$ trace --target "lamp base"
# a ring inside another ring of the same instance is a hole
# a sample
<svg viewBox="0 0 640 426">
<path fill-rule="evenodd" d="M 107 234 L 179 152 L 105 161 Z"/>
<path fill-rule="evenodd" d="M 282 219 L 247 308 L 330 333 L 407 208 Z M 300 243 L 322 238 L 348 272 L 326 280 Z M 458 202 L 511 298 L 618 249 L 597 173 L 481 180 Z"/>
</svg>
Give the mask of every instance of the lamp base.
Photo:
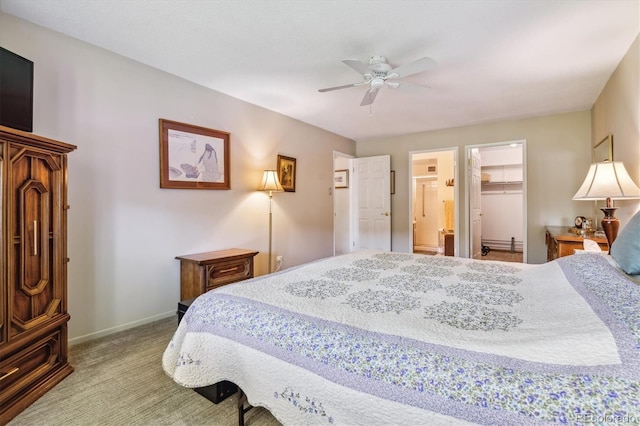
<svg viewBox="0 0 640 426">
<path fill-rule="evenodd" d="M 611 245 L 615 240 L 617 236 L 619 227 L 619 220 L 613 216 L 617 207 L 608 207 L 606 208 L 601 208 L 601 210 L 605 215 L 601 222 L 602 227 L 606 236 L 609 247 L 609 255 L 611 252 Z"/>
</svg>

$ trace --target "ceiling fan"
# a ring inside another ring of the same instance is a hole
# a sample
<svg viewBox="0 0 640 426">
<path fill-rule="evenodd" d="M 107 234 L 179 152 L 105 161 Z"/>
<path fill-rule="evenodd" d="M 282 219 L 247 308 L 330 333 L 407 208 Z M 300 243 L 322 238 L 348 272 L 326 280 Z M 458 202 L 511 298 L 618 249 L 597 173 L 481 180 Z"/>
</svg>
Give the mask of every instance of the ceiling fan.
<svg viewBox="0 0 640 426">
<path fill-rule="evenodd" d="M 361 106 L 371 105 L 375 99 L 378 92 L 385 84 L 394 89 L 404 85 L 416 86 L 406 82 L 400 82 L 396 80 L 428 70 L 437 64 L 432 58 L 425 57 L 404 65 L 394 68 L 389 65 L 386 58 L 382 56 L 372 56 L 369 60 L 368 65 L 357 59 L 348 59 L 341 61 L 362 75 L 364 80 L 360 82 L 328 88 L 319 89 L 319 92 L 326 92 L 348 88 L 368 85 L 369 87 L 361 102 Z"/>
</svg>

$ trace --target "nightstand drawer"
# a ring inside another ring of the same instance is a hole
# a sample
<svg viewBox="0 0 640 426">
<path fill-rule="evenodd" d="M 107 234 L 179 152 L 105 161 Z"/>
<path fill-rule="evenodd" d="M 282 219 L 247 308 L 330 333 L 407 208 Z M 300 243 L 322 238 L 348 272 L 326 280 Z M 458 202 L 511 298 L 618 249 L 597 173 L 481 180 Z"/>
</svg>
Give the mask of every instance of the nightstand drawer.
<svg viewBox="0 0 640 426">
<path fill-rule="evenodd" d="M 207 291 L 222 285 L 247 279 L 252 277 L 251 260 L 245 258 L 227 262 L 207 266 Z"/>
<path fill-rule="evenodd" d="M 180 260 L 180 300 L 193 299 L 208 291 L 221 286 L 254 277 L 254 258 L 259 252 L 245 249 L 232 248 L 224 250 L 193 254 L 175 257 Z"/>
</svg>

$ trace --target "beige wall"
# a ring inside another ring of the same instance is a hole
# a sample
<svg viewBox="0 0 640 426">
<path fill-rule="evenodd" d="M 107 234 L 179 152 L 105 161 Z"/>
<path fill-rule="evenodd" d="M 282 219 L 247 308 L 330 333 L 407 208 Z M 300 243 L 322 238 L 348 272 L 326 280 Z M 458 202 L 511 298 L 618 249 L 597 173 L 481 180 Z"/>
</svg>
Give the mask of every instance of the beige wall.
<svg viewBox="0 0 640 426">
<path fill-rule="evenodd" d="M 574 217 L 581 212 L 581 206 L 571 199 L 584 178 L 582 170 L 590 160 L 589 144 L 591 139 L 590 111 L 570 113 L 493 123 L 357 142 L 357 157 L 391 154 L 391 168 L 396 171 L 396 193 L 392 197 L 392 250 L 397 251 L 410 251 L 409 238 L 410 229 L 409 212 L 410 183 L 408 176 L 408 152 L 413 151 L 441 148 L 459 147 L 458 174 L 455 178 L 460 201 L 456 207 L 458 211 L 460 236 L 465 236 L 469 229 L 464 219 L 468 202 L 465 197 L 466 182 L 464 162 L 465 146 L 519 140 L 526 140 L 527 221 L 528 225 L 527 255 L 529 263 L 542 263 L 547 260 L 544 234 L 544 225 L 572 225 Z M 468 257 L 468 250 L 464 243 L 464 238 L 459 238 L 458 254 Z"/>
<path fill-rule="evenodd" d="M 78 150 L 69 157 L 69 257 L 70 338 L 74 342 L 145 322 L 175 313 L 179 296 L 179 262 L 173 258 L 178 255 L 235 247 L 260 250 L 256 265 L 257 274 L 266 273 L 268 242 L 268 197 L 255 191 L 264 168 L 275 168 L 277 153 L 297 158 L 296 192 L 274 194 L 273 252 L 284 257 L 284 268 L 333 254 L 332 210 L 333 151 L 355 154 L 355 142 L 300 122 L 204 88 L 98 48 L 41 28 L 6 14 L 0 14 L 0 45 L 35 62 L 34 133 L 78 145 Z M 231 191 L 159 189 L 158 121 L 159 117 L 231 132 Z"/>
<path fill-rule="evenodd" d="M 613 135 L 614 161 L 622 161 L 630 175 L 636 184 L 640 185 L 640 35 L 636 39 L 600 94 L 592 109 L 592 143 L 596 144 L 609 134 Z M 633 214 L 640 209 L 640 202 L 635 200 L 615 201 L 615 205 L 619 207 L 615 215 L 620 219 L 621 227 L 625 225 Z M 598 212 L 600 220 L 603 213 Z M 587 168 L 586 164 L 584 170 L 585 176 Z"/>
</svg>

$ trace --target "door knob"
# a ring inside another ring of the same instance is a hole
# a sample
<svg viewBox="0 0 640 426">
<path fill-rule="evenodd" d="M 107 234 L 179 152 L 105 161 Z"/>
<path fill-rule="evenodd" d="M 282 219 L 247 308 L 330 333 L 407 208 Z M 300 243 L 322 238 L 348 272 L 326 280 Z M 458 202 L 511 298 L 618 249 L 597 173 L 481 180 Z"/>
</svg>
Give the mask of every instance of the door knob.
<svg viewBox="0 0 640 426">
<path fill-rule="evenodd" d="M 382 212 L 381 215 L 388 216 L 390 216 L 390 213 L 388 212 Z"/>
</svg>

